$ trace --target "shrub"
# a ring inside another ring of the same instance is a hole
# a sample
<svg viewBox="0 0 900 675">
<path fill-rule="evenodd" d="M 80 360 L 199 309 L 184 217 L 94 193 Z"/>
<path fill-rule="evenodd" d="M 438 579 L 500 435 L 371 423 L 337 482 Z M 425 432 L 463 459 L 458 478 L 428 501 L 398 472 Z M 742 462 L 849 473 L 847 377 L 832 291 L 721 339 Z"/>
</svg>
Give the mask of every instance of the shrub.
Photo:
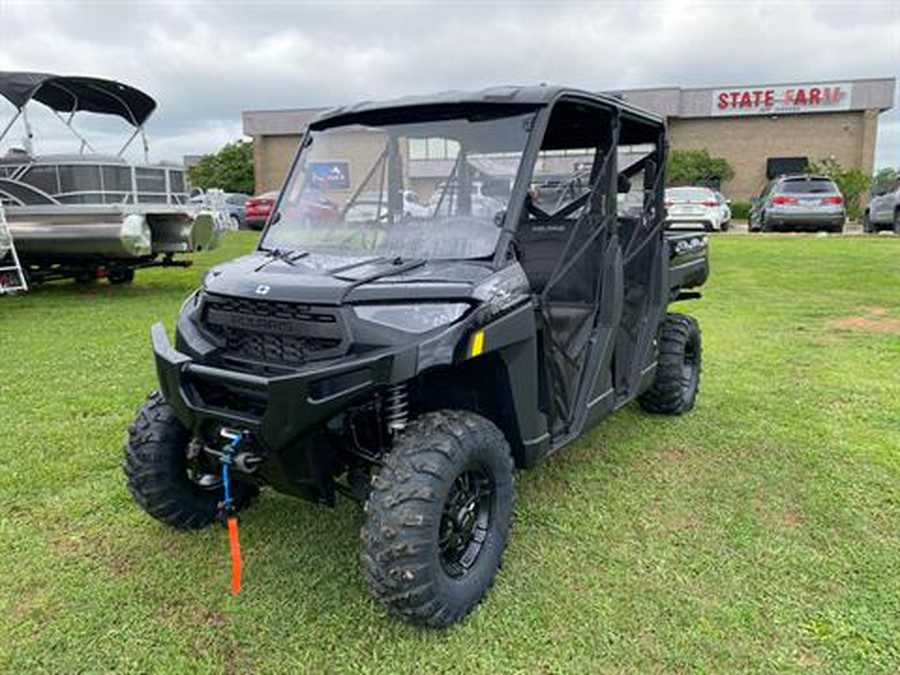
<svg viewBox="0 0 900 675">
<path fill-rule="evenodd" d="M 845 208 L 849 217 L 855 219 L 861 215 L 861 198 L 868 190 L 873 178 L 858 168 L 844 168 L 835 159 L 824 159 L 817 163 L 812 163 L 809 169 L 810 173 L 829 176 L 837 185 L 844 199 Z"/>
<path fill-rule="evenodd" d="M 188 169 L 188 175 L 192 187 L 203 189 L 218 188 L 228 192 L 235 192 L 249 194 L 253 194 L 255 187 L 254 177 L 253 146 L 252 142 L 238 141 L 225 145 L 218 153 L 205 155 L 193 166 Z"/>
<path fill-rule="evenodd" d="M 749 202 L 742 201 L 738 202 L 733 202 L 730 206 L 732 218 L 739 220 L 748 220 L 751 206 Z"/>
<path fill-rule="evenodd" d="M 669 153 L 667 164 L 667 185 L 703 185 L 718 189 L 722 181 L 730 180 L 734 175 L 734 170 L 724 158 L 710 156 L 707 150 L 674 150 Z"/>
</svg>

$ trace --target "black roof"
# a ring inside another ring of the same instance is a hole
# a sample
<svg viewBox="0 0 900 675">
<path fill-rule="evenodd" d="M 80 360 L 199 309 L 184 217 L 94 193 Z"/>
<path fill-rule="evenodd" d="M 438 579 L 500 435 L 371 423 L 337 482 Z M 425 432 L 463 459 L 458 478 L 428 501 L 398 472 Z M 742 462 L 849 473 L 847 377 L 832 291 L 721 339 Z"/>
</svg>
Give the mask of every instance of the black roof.
<svg viewBox="0 0 900 675">
<path fill-rule="evenodd" d="M 154 99 L 140 90 L 113 80 L 79 76 L 63 76 L 45 73 L 17 72 L 0 72 L 0 94 L 20 109 L 31 100 L 35 100 L 58 112 L 85 111 L 119 116 L 134 126 L 140 126 L 150 117 L 156 106 Z"/>
<path fill-rule="evenodd" d="M 320 114 L 308 125 L 314 130 L 354 122 L 356 118 L 366 118 L 393 109 L 446 106 L 485 105 L 502 105 L 532 109 L 547 106 L 562 96 L 580 98 L 623 110 L 634 118 L 647 123 L 662 126 L 664 121 L 657 115 L 633 105 L 615 96 L 560 86 L 503 86 L 474 91 L 464 91 L 454 90 L 425 95 L 408 96 L 392 100 L 375 102 L 369 101 L 331 109 Z"/>
</svg>

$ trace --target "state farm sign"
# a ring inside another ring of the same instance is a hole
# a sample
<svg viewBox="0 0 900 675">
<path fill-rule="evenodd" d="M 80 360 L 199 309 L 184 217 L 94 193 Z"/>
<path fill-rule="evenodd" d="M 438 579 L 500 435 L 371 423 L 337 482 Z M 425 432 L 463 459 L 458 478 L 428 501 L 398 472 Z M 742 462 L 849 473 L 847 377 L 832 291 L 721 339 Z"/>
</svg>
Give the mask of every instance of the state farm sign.
<svg viewBox="0 0 900 675">
<path fill-rule="evenodd" d="M 850 83 L 832 83 L 811 85 L 789 85 L 773 87 L 752 87 L 714 90 L 712 104 L 711 116 L 735 116 L 785 114 L 838 111 L 850 109 Z"/>
</svg>

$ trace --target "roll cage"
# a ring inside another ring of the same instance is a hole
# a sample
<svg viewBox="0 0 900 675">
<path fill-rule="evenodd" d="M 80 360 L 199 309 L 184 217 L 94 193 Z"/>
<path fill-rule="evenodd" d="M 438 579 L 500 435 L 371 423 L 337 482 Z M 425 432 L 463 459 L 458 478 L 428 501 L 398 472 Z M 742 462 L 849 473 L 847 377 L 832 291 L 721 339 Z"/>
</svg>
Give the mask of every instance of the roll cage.
<svg viewBox="0 0 900 675">
<path fill-rule="evenodd" d="M 473 94 L 452 93 L 385 103 L 367 103 L 326 113 L 309 125 L 313 131 L 354 124 L 383 124 L 420 119 L 445 119 L 484 112 L 534 111 L 524 152 L 512 186 L 508 209 L 498 221 L 501 231 L 490 265 L 498 270 L 517 260 L 529 279 L 538 315 L 542 408 L 550 411 L 551 432 L 555 448 L 634 395 L 655 359 L 653 342 L 669 298 L 663 252 L 665 132 L 664 121 L 617 98 L 570 89 L 541 87 L 526 89 L 489 90 Z M 550 213 L 529 208 L 532 185 L 541 156 L 579 148 L 590 157 L 586 191 Z M 636 216 L 619 214 L 618 195 L 631 190 L 631 178 L 641 175 Z M 619 167 L 619 148 L 640 145 L 646 150 L 638 160 Z M 392 184 L 391 192 L 399 192 L 402 186 Z"/>
</svg>

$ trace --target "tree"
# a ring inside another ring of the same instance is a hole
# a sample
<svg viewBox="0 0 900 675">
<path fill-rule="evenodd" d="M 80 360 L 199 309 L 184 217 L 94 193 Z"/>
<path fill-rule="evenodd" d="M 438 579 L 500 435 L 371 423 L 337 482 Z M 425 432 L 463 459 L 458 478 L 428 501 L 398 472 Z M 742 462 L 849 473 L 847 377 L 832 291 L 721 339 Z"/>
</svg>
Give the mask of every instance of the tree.
<svg viewBox="0 0 900 675">
<path fill-rule="evenodd" d="M 216 153 L 204 155 L 197 163 L 188 169 L 188 176 L 192 187 L 203 189 L 218 188 L 228 192 L 235 192 L 253 194 L 255 188 L 253 154 L 253 143 L 246 141 L 237 141 L 226 145 Z"/>
<path fill-rule="evenodd" d="M 667 181 L 669 185 L 706 185 L 718 188 L 722 181 L 730 180 L 734 175 L 734 171 L 726 159 L 719 157 L 711 157 L 706 149 L 701 150 L 674 150 L 669 153 L 667 164 Z"/>
<path fill-rule="evenodd" d="M 873 178 L 871 188 L 872 194 L 882 194 L 894 190 L 900 182 L 900 167 L 897 168 L 885 167 L 876 172 Z"/>
<path fill-rule="evenodd" d="M 812 162 L 809 168 L 809 173 L 828 176 L 836 183 L 843 197 L 848 217 L 856 219 L 861 215 L 861 200 L 863 196 L 869 189 L 873 178 L 857 167 L 845 168 L 835 159 L 824 159 L 819 162 Z"/>
</svg>

